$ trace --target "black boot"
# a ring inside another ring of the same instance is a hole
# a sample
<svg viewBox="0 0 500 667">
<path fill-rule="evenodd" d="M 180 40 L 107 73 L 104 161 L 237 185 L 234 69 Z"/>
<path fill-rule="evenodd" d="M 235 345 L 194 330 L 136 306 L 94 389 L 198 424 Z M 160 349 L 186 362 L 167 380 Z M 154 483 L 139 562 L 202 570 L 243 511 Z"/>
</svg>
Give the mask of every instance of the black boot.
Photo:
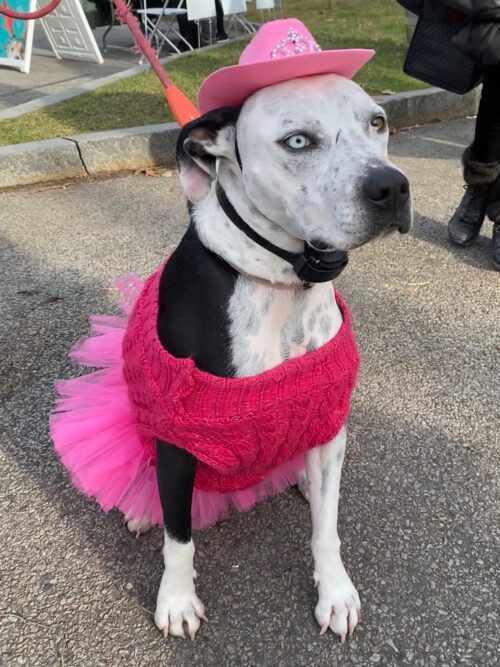
<svg viewBox="0 0 500 667">
<path fill-rule="evenodd" d="M 450 240 L 459 245 L 466 246 L 472 244 L 479 234 L 481 228 L 486 215 L 486 209 L 488 198 L 489 186 L 464 185 L 465 193 L 458 207 L 448 225 L 448 231 Z"/>
<path fill-rule="evenodd" d="M 458 208 L 448 224 L 449 237 L 454 243 L 464 246 L 470 245 L 478 236 L 485 217 L 489 198 L 489 192 L 492 184 L 498 179 L 500 172 L 500 163 L 483 163 L 473 160 L 471 146 L 464 153 L 463 158 L 465 187 L 466 191 Z"/>
</svg>

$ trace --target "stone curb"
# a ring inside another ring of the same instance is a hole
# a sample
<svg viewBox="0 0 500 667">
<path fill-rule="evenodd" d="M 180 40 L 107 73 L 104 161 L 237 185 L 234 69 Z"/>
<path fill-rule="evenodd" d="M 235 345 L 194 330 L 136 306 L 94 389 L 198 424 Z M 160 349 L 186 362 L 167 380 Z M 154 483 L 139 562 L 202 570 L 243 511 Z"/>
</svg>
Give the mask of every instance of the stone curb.
<svg viewBox="0 0 500 667">
<path fill-rule="evenodd" d="M 76 143 L 65 139 L 52 139 L 44 141 L 14 145 L 0 148 L 0 188 L 32 184 L 40 182 L 85 177 L 87 173 L 80 157 Z"/>
<path fill-rule="evenodd" d="M 174 123 L 155 125 L 73 136 L 0 148 L 0 189 L 10 187 L 82 177 L 109 172 L 158 166 L 175 167 L 175 144 L 179 127 Z M 436 88 L 378 97 L 374 98 L 387 110 L 391 127 L 397 129 L 438 121 L 450 120 L 476 114 L 480 95 L 479 88 L 464 96 L 459 96 Z"/>
<path fill-rule="evenodd" d="M 476 115 L 480 99 L 481 89 L 477 88 L 462 96 L 436 88 L 426 89 L 394 94 L 387 96 L 378 96 L 374 98 L 384 107 L 388 115 L 390 126 L 395 129 L 401 129 L 433 122 L 451 120 Z"/>
<path fill-rule="evenodd" d="M 139 169 L 143 167 L 160 166 L 175 167 L 175 145 L 179 129 L 176 123 L 162 124 L 108 131 L 91 134 L 76 135 L 66 138 L 78 146 L 80 158 L 88 175 L 95 175 L 104 172 Z M 1 182 L 1 167 L 0 169 L 0 184 Z"/>
</svg>

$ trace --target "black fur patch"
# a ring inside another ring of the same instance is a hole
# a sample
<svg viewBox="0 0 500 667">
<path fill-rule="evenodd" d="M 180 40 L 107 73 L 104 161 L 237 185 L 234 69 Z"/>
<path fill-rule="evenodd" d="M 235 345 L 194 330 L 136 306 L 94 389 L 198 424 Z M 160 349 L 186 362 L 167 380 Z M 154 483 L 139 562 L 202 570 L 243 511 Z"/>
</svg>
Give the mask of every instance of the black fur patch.
<svg viewBox="0 0 500 667">
<path fill-rule="evenodd" d="M 190 155 L 201 158 L 206 156 L 206 154 L 201 146 L 194 141 L 186 143 L 193 131 L 199 129 L 203 129 L 215 135 L 223 128 L 229 125 L 236 125 L 241 110 L 241 106 L 235 106 L 233 107 L 225 107 L 212 111 L 208 112 L 199 118 L 194 120 L 182 127 L 177 139 L 176 150 L 176 157 L 178 166 L 185 162 L 190 160 Z"/>
<path fill-rule="evenodd" d="M 233 292 L 238 273 L 219 257 L 204 247 L 192 223 L 175 251 L 166 264 L 160 281 L 159 302 L 158 334 L 162 344 L 172 355 L 180 358 L 191 357 L 199 369 L 218 376 L 229 377 L 235 375 L 231 364 L 230 343 L 227 316 L 227 310 L 230 298 Z"/>
</svg>

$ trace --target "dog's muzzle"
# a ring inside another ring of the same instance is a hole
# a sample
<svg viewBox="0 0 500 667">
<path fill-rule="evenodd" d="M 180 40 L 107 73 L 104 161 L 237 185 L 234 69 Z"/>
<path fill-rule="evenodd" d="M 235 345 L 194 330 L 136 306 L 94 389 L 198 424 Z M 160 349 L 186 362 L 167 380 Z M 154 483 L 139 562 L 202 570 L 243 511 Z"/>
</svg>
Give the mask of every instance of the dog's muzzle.
<svg viewBox="0 0 500 667">
<path fill-rule="evenodd" d="M 411 199 L 409 182 L 403 173 L 393 167 L 384 165 L 370 167 L 363 181 L 362 192 L 365 199 L 372 207 L 390 214 L 394 215 L 394 223 L 391 227 L 403 234 L 408 233 L 411 225 L 410 205 Z"/>
</svg>

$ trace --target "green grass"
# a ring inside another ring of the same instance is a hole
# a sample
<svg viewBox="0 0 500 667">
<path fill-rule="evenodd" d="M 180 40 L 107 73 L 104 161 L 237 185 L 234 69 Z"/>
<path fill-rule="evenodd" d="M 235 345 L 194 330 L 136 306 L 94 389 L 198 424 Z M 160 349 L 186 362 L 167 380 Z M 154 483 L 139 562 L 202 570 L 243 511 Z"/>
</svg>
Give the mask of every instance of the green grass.
<svg viewBox="0 0 500 667">
<path fill-rule="evenodd" d="M 369 94 L 407 90 L 423 87 L 421 83 L 402 74 L 402 65 L 406 49 L 404 13 L 395 0 L 336 0 L 334 10 L 329 9 L 329 0 L 283 0 L 285 16 L 295 16 L 304 21 L 323 49 L 356 47 L 375 48 L 377 56 L 357 75 L 356 80 Z M 14 144 L 82 133 L 167 122 L 172 119 L 164 101 L 162 86 L 151 71 L 115 83 L 39 111 L 24 115 L 14 120 L 0 121 L 0 145 Z M 237 42 L 208 52 L 192 53 L 169 64 L 168 71 L 174 81 L 191 99 L 195 100 L 199 85 L 206 76 L 216 69 L 236 62 L 246 42 Z"/>
</svg>

